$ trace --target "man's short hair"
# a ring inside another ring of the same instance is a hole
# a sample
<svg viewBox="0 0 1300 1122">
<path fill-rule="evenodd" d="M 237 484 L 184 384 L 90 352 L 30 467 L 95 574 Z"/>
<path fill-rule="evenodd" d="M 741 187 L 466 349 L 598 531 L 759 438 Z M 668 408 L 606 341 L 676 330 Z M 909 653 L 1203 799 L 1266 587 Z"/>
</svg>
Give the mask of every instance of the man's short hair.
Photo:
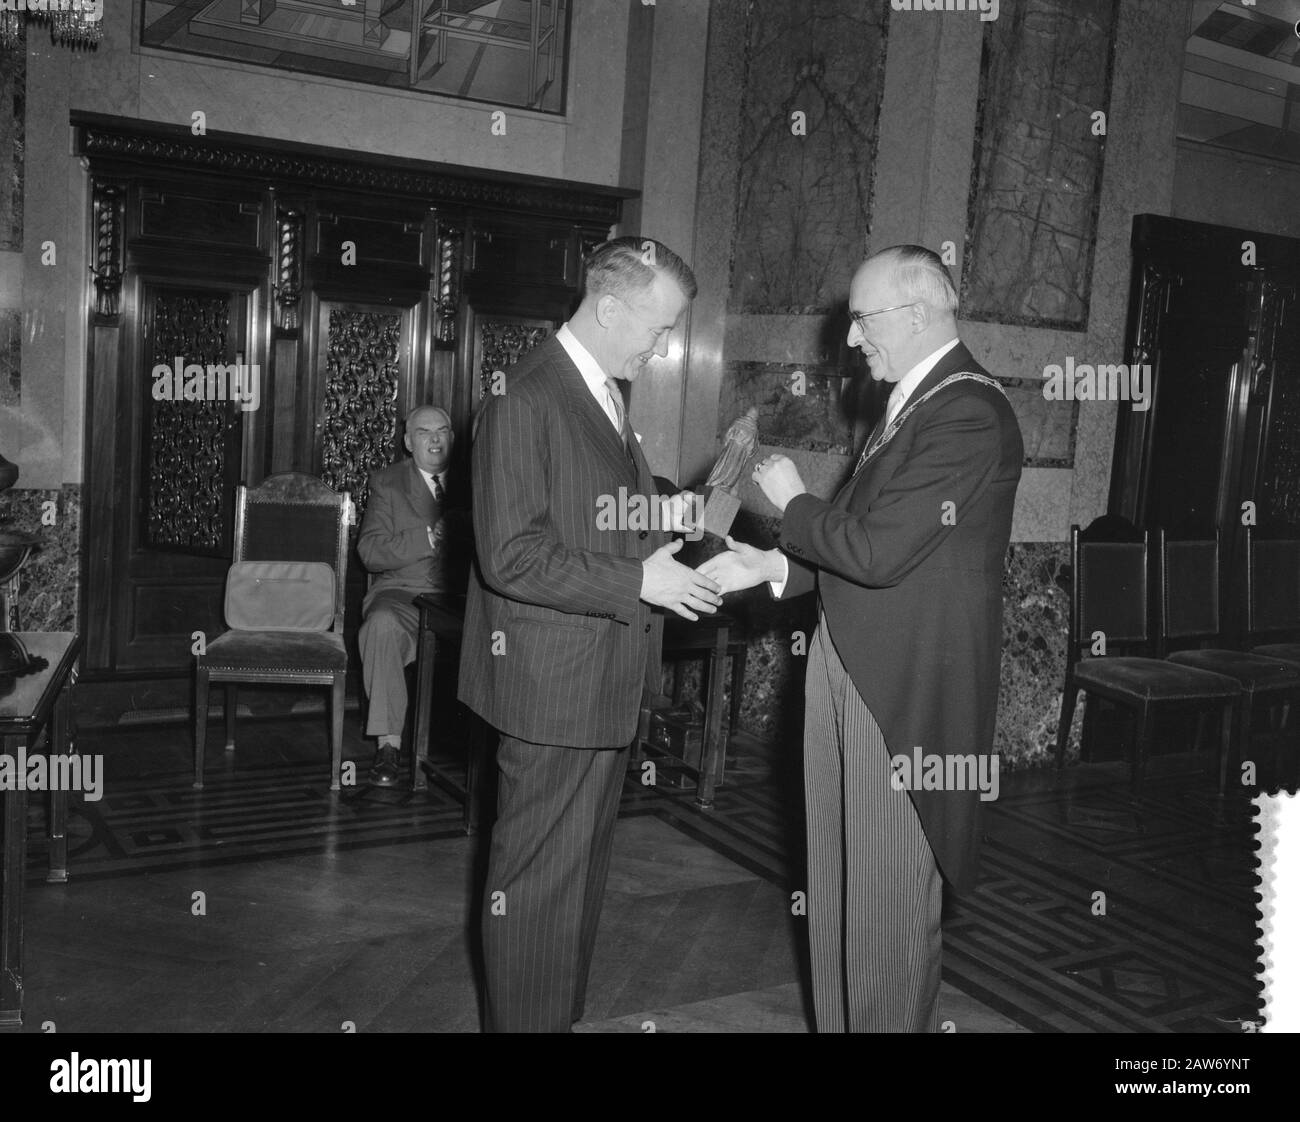
<svg viewBox="0 0 1300 1122">
<path fill-rule="evenodd" d="M 657 275 L 664 274 L 676 282 L 688 300 L 694 300 L 698 288 L 693 272 L 680 257 L 663 244 L 651 239 L 638 236 L 625 236 L 600 244 L 588 256 L 585 262 L 584 295 L 611 295 L 629 301 L 643 295 L 652 286 Z"/>
<path fill-rule="evenodd" d="M 956 315 L 958 304 L 958 295 L 950 274 L 939 255 L 920 245 L 906 244 L 885 248 L 870 256 L 867 260 L 885 259 L 892 262 L 891 282 L 902 300 L 923 302 L 936 309 Z"/>
</svg>

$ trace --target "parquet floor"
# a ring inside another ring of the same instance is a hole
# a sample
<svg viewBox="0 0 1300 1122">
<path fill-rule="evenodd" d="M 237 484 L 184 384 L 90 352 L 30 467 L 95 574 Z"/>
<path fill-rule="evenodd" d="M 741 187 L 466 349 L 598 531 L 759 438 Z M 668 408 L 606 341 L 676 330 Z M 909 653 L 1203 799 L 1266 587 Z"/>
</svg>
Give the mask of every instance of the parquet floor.
<svg viewBox="0 0 1300 1122">
<path fill-rule="evenodd" d="M 188 733 L 178 725 L 81 734 L 80 751 L 105 754 L 105 798 L 73 806 L 68 885 L 45 885 L 39 806 L 33 809 L 27 915 L 26 1032 L 52 1022 L 59 1031 L 341 1031 L 477 1031 L 476 930 L 483 838 L 462 833 L 459 800 L 436 786 L 426 794 L 357 790 L 329 793 L 320 717 L 246 723 L 235 759 L 215 750 L 205 791 L 190 788 Z M 1256 1013 L 1252 825 L 1244 796 L 1220 806 L 1198 759 L 1161 759 L 1142 794 L 1132 797 L 1119 764 L 1007 777 L 987 816 L 988 836 L 980 888 L 946 912 L 943 1016 L 959 1032 L 1235 1032 Z M 802 920 L 791 915 L 790 894 L 802 886 L 801 813 L 797 750 L 775 751 L 740 735 L 714 810 L 700 812 L 689 792 L 627 780 L 586 1018 L 577 1031 L 809 1031 Z M 346 753 L 364 768 L 369 755 L 349 714 Z"/>
</svg>

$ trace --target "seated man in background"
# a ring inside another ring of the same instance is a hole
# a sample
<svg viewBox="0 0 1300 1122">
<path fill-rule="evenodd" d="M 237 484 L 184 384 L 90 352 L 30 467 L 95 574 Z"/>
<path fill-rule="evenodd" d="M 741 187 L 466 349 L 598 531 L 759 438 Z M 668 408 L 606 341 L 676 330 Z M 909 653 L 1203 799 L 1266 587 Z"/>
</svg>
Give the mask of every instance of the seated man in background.
<svg viewBox="0 0 1300 1122">
<path fill-rule="evenodd" d="M 412 455 L 371 475 L 369 499 L 357 543 L 358 554 L 373 580 L 362 606 L 363 620 L 359 634 L 364 686 L 369 702 L 366 733 L 379 741 L 368 779 L 373 786 L 396 786 L 400 775 L 398 757 L 409 700 L 404 667 L 415 660 L 419 615 L 414 599 L 426 592 L 464 592 L 467 578 L 465 547 L 469 527 L 463 511 L 452 509 L 447 478 L 454 438 L 448 413 L 438 407 L 425 405 L 413 409 L 405 421 L 404 445 Z"/>
</svg>

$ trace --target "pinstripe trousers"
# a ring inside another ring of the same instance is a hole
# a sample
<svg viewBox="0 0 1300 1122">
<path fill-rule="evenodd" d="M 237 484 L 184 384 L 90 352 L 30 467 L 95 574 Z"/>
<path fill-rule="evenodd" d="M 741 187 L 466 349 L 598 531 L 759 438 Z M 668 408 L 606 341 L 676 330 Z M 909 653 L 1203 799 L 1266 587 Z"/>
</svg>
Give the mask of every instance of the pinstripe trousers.
<svg viewBox="0 0 1300 1122">
<path fill-rule="evenodd" d="M 567 1032 L 582 1017 L 589 971 L 602 904 L 628 751 L 545 746 L 502 735 L 497 754 L 499 771 L 498 814 L 492 834 L 483 916 L 487 1026 L 492 1032 Z"/>
<path fill-rule="evenodd" d="M 881 731 L 842 664 L 822 617 L 809 649 L 805 727 L 805 780 L 808 862 L 808 916 L 815 1015 L 818 1032 L 937 1032 L 941 952 L 942 879 L 908 792 L 891 787 L 889 754 Z"/>
</svg>

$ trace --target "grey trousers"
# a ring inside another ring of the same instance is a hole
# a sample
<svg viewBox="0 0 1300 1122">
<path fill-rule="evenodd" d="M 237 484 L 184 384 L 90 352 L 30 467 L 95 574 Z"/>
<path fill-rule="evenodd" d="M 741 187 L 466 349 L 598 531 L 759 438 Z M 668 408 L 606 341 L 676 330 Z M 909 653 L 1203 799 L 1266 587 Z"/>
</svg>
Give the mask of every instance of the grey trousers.
<svg viewBox="0 0 1300 1122">
<path fill-rule="evenodd" d="M 567 1032 L 583 1015 L 587 983 L 602 904 L 628 751 L 542 746 L 502 735 L 497 754 L 499 773 L 498 816 L 493 828 L 483 914 L 487 1026 L 493 1032 Z"/>
<path fill-rule="evenodd" d="M 808 915 L 815 1015 L 818 1032 L 937 1032 L 941 956 L 942 879 L 908 793 L 891 787 L 888 750 L 878 725 L 847 674 L 822 619 L 810 645 L 806 687 L 805 742 L 805 788 L 807 805 Z"/>
<path fill-rule="evenodd" d="M 376 736 L 388 734 L 402 736 L 409 701 L 404 667 L 415 660 L 419 613 L 412 600 L 420 593 L 409 590 L 393 589 L 378 591 L 367 605 L 358 638 L 362 661 L 363 681 L 369 704 L 365 735 Z"/>
</svg>

